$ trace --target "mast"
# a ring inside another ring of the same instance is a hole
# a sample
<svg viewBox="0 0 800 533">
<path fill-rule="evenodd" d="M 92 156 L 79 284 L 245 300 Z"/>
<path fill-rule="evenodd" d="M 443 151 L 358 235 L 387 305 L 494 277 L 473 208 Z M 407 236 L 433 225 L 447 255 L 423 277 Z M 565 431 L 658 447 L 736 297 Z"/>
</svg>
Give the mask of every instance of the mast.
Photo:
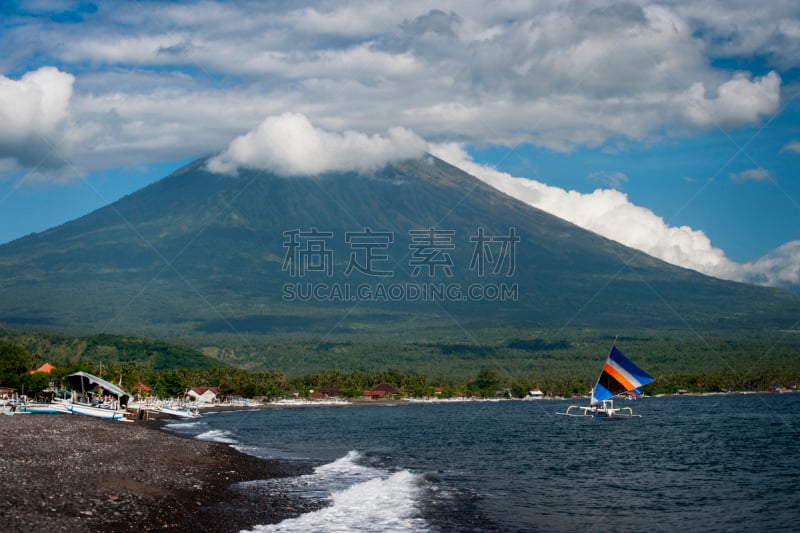
<svg viewBox="0 0 800 533">
<path fill-rule="evenodd" d="M 591 406 L 597 405 L 602 402 L 594 396 L 598 392 L 598 387 L 605 371 L 605 367 L 608 363 L 611 356 L 611 354 L 615 347 L 618 336 L 618 334 L 613 341 L 611 349 L 607 355 L 605 364 L 600 373 L 592 389 L 590 404 Z"/>
</svg>

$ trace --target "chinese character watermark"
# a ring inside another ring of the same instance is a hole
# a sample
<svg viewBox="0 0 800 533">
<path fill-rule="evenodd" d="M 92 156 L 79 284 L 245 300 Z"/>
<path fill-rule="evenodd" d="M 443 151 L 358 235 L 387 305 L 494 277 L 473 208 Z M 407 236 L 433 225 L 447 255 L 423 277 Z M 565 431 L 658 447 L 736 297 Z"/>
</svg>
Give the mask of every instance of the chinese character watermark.
<svg viewBox="0 0 800 533">
<path fill-rule="evenodd" d="M 369 276 L 389 277 L 394 275 L 392 270 L 379 270 L 374 263 L 389 260 L 388 250 L 390 244 L 394 242 L 394 234 L 390 232 L 374 232 L 366 227 L 362 232 L 345 232 L 345 242 L 351 246 L 351 255 L 344 273 L 347 277 L 355 270 Z"/>
<path fill-rule="evenodd" d="M 435 277 L 437 267 L 448 277 L 452 277 L 454 264 L 449 251 L 455 249 L 453 238 L 455 234 L 455 230 L 438 230 L 431 228 L 424 230 L 409 230 L 411 242 L 408 246 L 412 256 L 408 265 L 412 267 L 411 277 L 417 277 L 425 266 L 429 277 Z"/>
<path fill-rule="evenodd" d="M 454 258 L 456 246 L 456 231 L 451 229 L 428 228 L 408 230 L 407 263 L 411 268 L 410 281 L 365 283 L 347 282 L 301 282 L 284 284 L 282 295 L 283 301 L 302 301 L 352 302 L 356 301 L 395 302 L 399 301 L 414 302 L 516 301 L 519 297 L 518 283 L 498 283 L 486 281 L 481 283 L 435 282 L 434 277 L 454 278 L 456 265 Z M 333 278 L 334 268 L 334 232 L 311 227 L 305 230 L 295 229 L 283 231 L 285 253 L 282 268 L 291 277 L 303 278 L 307 273 L 321 273 Z M 349 255 L 343 274 L 349 279 L 354 274 L 387 279 L 395 277 L 393 260 L 390 252 L 397 239 L 394 232 L 365 229 L 345 232 L 343 241 L 349 248 Z M 504 234 L 488 234 L 482 226 L 468 239 L 473 247 L 468 270 L 479 278 L 494 276 L 512 277 L 516 271 L 516 246 L 521 240 L 513 226 Z"/>
<path fill-rule="evenodd" d="M 513 227 L 509 229 L 509 235 L 486 235 L 483 227 L 478 228 L 478 234 L 470 237 L 470 242 L 475 243 L 469 266 L 470 270 L 475 270 L 480 277 L 485 276 L 487 264 L 492 266 L 492 274 L 497 275 L 506 267 L 505 277 L 512 277 L 516 270 L 516 245 L 521 240 Z M 500 243 L 496 256 L 494 254 L 490 243 Z"/>
<path fill-rule="evenodd" d="M 321 232 L 312 227 L 308 232 L 297 229 L 282 232 L 285 239 L 283 246 L 287 249 L 282 268 L 283 271 L 288 271 L 291 277 L 302 277 L 308 272 L 323 272 L 328 276 L 333 276 L 333 251 L 326 246 L 329 240 L 333 238 L 333 232 Z"/>
</svg>

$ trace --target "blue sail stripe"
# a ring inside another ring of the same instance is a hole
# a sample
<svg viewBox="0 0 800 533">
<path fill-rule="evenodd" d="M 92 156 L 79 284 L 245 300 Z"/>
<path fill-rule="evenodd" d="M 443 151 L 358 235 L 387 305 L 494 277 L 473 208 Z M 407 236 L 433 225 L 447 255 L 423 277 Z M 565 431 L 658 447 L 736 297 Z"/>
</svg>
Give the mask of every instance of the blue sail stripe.
<svg viewBox="0 0 800 533">
<path fill-rule="evenodd" d="M 610 392 L 610 391 L 600 384 L 599 383 L 595 386 L 592 398 L 597 402 L 607 399 L 611 398 L 615 395 Z"/>
<path fill-rule="evenodd" d="M 609 354 L 608 359 L 616 364 L 616 366 L 622 369 L 639 383 L 639 387 L 651 382 L 655 379 L 636 365 L 626 357 L 614 346 Z"/>
</svg>

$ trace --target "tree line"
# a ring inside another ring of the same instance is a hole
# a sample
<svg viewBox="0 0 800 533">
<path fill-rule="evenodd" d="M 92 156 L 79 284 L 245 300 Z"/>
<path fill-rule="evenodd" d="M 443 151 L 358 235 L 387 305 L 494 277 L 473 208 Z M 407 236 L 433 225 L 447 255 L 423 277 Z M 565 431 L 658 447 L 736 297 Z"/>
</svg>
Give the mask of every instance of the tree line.
<svg viewBox="0 0 800 533">
<path fill-rule="evenodd" d="M 388 383 L 396 387 L 405 395 L 416 397 L 453 397 L 459 395 L 489 397 L 499 396 L 521 398 L 534 388 L 556 396 L 570 397 L 588 394 L 593 384 L 592 380 L 553 376 L 544 376 L 539 379 L 509 376 L 489 367 L 481 368 L 472 378 L 462 379 L 429 376 L 423 373 L 403 372 L 396 369 L 343 371 L 332 368 L 291 378 L 278 370 L 254 371 L 234 367 L 154 369 L 132 360 L 102 363 L 65 363 L 49 373 L 29 373 L 32 363 L 31 356 L 22 346 L 3 342 L 0 346 L 0 386 L 14 388 L 32 398 L 50 386 L 63 388 L 68 374 L 79 371 L 88 372 L 114 383 L 121 383 L 123 389 L 131 393 L 140 382 L 153 390 L 152 395 L 163 397 L 179 397 L 192 387 L 217 387 L 222 394 L 267 399 L 294 396 L 304 397 L 321 388 L 336 388 L 342 397 L 355 398 L 379 384 Z M 755 391 L 784 386 L 797 388 L 798 372 L 776 369 L 766 369 L 744 373 L 728 371 L 661 375 L 643 389 L 646 394 L 673 394 L 683 390 L 694 393 L 728 391 Z"/>
</svg>

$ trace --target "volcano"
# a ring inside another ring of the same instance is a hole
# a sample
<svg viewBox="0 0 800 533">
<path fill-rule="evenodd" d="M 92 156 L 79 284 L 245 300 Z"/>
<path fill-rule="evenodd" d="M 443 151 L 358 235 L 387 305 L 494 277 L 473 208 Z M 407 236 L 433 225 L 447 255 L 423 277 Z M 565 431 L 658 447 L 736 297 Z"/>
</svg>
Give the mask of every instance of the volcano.
<svg viewBox="0 0 800 533">
<path fill-rule="evenodd" d="M 390 331 L 411 337 L 490 323 L 518 329 L 540 326 L 638 328 L 777 328 L 790 326 L 800 310 L 800 297 L 778 290 L 725 281 L 674 266 L 590 232 L 512 198 L 430 154 L 420 159 L 392 163 L 373 172 L 284 177 L 266 171 L 242 170 L 236 177 L 211 173 L 203 158 L 140 190 L 76 220 L 0 247 L 0 324 L 70 332 L 106 332 L 187 339 L 197 335 L 225 335 L 295 333 L 382 335 Z"/>
</svg>

